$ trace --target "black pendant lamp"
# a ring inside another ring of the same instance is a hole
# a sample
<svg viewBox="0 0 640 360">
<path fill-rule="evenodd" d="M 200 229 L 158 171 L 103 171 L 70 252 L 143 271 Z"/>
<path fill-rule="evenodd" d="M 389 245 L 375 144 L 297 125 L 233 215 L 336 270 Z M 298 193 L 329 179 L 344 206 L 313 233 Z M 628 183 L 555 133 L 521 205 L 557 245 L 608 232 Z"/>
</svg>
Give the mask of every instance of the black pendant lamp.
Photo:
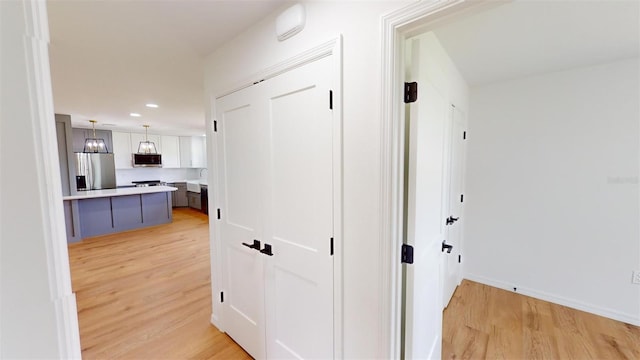
<svg viewBox="0 0 640 360">
<path fill-rule="evenodd" d="M 140 142 L 139 144 L 138 151 L 137 153 L 142 154 L 157 154 L 155 143 L 148 140 L 148 131 L 149 125 L 142 125 L 145 129 L 145 140 Z"/>
<path fill-rule="evenodd" d="M 88 120 L 92 125 L 93 137 L 86 138 L 85 141 L 83 151 L 85 153 L 108 153 L 108 149 L 104 140 L 104 139 L 96 137 L 95 126 L 96 120 Z"/>
</svg>

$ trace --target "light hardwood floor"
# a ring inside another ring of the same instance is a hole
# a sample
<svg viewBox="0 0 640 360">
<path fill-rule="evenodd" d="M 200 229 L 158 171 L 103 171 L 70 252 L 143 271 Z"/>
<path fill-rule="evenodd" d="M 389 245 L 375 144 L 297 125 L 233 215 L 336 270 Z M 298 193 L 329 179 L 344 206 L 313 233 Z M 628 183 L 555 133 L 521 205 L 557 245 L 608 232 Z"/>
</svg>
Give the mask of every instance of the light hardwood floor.
<svg viewBox="0 0 640 360">
<path fill-rule="evenodd" d="M 210 262 L 208 234 L 208 217 L 191 209 L 175 209 L 173 223 L 140 230 L 92 238 L 69 246 L 69 251 L 73 290 L 77 298 L 82 355 L 84 359 L 106 359 L 111 358 L 130 359 L 251 359 L 248 355 L 225 334 L 213 327 L 209 321 L 211 313 Z"/>
<path fill-rule="evenodd" d="M 145 229 L 93 238 L 69 246 L 73 289 L 77 297 L 82 353 L 84 359 L 250 359 L 249 355 L 229 338 L 209 323 L 211 308 L 208 219 L 205 215 L 189 209 L 174 209 L 174 223 Z M 457 290 L 449 306 L 444 313 L 443 359 L 640 359 L 640 328 L 465 280 Z"/>
<path fill-rule="evenodd" d="M 464 280 L 457 290 L 444 314 L 443 341 L 443 359 L 595 359 L 640 359 L 640 328 L 598 316 L 473 282 Z"/>
</svg>

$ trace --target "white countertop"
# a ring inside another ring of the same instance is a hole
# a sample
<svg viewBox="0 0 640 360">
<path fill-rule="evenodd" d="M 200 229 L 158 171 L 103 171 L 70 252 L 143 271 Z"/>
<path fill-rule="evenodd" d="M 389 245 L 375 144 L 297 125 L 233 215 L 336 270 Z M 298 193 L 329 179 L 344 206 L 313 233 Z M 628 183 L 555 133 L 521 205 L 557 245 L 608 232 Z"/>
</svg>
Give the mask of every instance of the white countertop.
<svg viewBox="0 0 640 360">
<path fill-rule="evenodd" d="M 190 183 L 203 185 L 207 185 L 207 179 L 189 179 L 185 180 L 179 180 L 167 181 L 167 183 Z"/>
<path fill-rule="evenodd" d="M 111 189 L 97 190 L 83 191 L 76 195 L 63 196 L 63 200 L 71 200 L 86 199 L 104 197 L 108 197 L 152 193 L 172 191 L 176 191 L 178 188 L 167 186 L 149 186 L 147 187 L 130 187 Z"/>
</svg>

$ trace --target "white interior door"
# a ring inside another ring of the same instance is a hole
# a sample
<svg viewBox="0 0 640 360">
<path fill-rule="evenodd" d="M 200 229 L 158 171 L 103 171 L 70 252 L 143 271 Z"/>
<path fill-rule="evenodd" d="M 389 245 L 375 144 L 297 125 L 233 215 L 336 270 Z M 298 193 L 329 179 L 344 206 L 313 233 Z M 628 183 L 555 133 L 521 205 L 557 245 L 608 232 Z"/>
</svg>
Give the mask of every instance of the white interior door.
<svg viewBox="0 0 640 360">
<path fill-rule="evenodd" d="M 217 100 L 217 115 L 220 138 L 218 142 L 218 171 L 220 202 L 222 210 L 220 222 L 220 238 L 223 266 L 223 279 L 224 299 L 222 310 L 225 332 L 230 336 L 254 358 L 265 358 L 264 279 L 264 256 L 259 251 L 242 244 L 253 245 L 253 241 L 261 238 L 263 230 L 264 198 L 265 186 L 264 182 L 265 164 L 268 159 L 264 153 L 265 121 L 259 118 L 257 87 L 250 87 Z"/>
<path fill-rule="evenodd" d="M 450 113 L 451 125 L 451 130 L 448 143 L 449 145 L 449 189 L 447 218 L 445 222 L 446 226 L 446 244 L 450 246 L 451 253 L 444 251 L 443 272 L 443 306 L 446 307 L 450 301 L 454 292 L 461 280 L 461 265 L 460 260 L 462 244 L 462 222 L 464 221 L 462 211 L 463 198 L 461 198 L 463 191 L 464 142 L 464 127 L 465 129 L 464 114 L 457 108 L 452 105 Z"/>
<path fill-rule="evenodd" d="M 334 358 L 334 330 L 333 287 L 334 271 L 332 239 L 334 235 L 334 119 L 330 104 L 330 85 L 334 60 L 330 56 L 312 62 L 217 100 L 218 131 L 222 140 L 218 141 L 220 201 L 222 207 L 220 233 L 223 263 L 223 286 L 225 298 L 222 307 L 224 330 L 254 358 L 281 359 Z"/>
<path fill-rule="evenodd" d="M 329 107 L 330 81 L 332 77 L 332 58 L 328 57 L 306 65 L 264 82 L 263 91 L 268 102 L 265 112 L 268 116 L 268 124 L 270 164 L 268 178 L 270 192 L 267 200 L 267 213 L 268 219 L 265 223 L 265 242 L 272 246 L 273 256 L 266 258 L 267 357 L 273 359 L 333 359 L 333 261 L 331 245 L 333 234 L 333 148 L 332 144 L 333 114 Z"/>
<path fill-rule="evenodd" d="M 441 247 L 444 234 L 445 175 L 445 139 L 448 104 L 445 97 L 434 84 L 434 79 L 424 61 L 420 61 L 425 54 L 421 54 L 420 39 L 408 41 L 407 45 L 412 47 L 411 80 L 418 82 L 418 100 L 410 105 L 409 125 L 409 133 L 407 217 L 407 242 L 414 247 L 414 264 L 406 265 L 405 297 L 405 342 L 404 351 L 406 359 L 439 359 L 441 355 L 442 317 L 441 258 Z"/>
</svg>

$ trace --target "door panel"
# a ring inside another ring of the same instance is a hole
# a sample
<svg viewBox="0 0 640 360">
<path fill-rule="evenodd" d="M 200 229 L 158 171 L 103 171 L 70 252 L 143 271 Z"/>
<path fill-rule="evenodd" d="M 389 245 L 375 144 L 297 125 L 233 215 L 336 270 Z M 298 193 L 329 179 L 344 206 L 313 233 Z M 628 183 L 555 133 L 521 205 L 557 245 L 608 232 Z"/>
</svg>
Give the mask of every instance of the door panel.
<svg viewBox="0 0 640 360">
<path fill-rule="evenodd" d="M 447 243 L 453 246 L 452 252 L 446 255 L 444 261 L 443 284 L 443 306 L 446 307 L 450 301 L 454 292 L 461 280 L 461 274 L 460 263 L 457 259 L 461 253 L 461 243 L 462 237 L 461 231 L 463 221 L 461 196 L 463 189 L 464 143 L 463 133 L 464 131 L 464 114 L 457 108 L 451 107 L 451 134 L 449 143 L 450 153 L 449 161 L 450 165 L 448 206 L 448 216 L 459 219 L 452 224 L 447 226 L 447 233 L 446 237 Z"/>
<path fill-rule="evenodd" d="M 226 110 L 223 114 L 221 124 L 224 129 L 222 133 L 225 159 L 223 164 L 227 181 L 225 185 L 225 199 L 227 200 L 225 205 L 226 221 L 230 226 L 242 228 L 250 232 L 254 231 L 262 212 L 261 203 L 262 178 L 261 169 L 261 137 L 258 120 L 252 117 L 252 105 L 246 104 L 237 108 Z"/>
<path fill-rule="evenodd" d="M 420 39 L 408 42 L 412 48 L 411 80 L 418 81 L 418 100 L 410 105 L 409 126 L 409 140 L 407 193 L 407 243 L 414 247 L 414 264 L 405 265 L 406 277 L 404 302 L 405 310 L 405 333 L 404 356 L 409 359 L 436 359 L 441 357 L 442 298 L 441 279 L 441 243 L 444 238 L 444 212 L 442 206 L 445 202 L 445 161 L 444 144 L 447 114 L 447 103 L 445 97 L 434 85 L 428 74 L 426 66 L 420 60 L 426 58 L 425 49 L 421 46 Z"/>
<path fill-rule="evenodd" d="M 256 114 L 258 103 L 255 88 L 247 88 L 218 100 L 217 111 L 218 126 L 221 138 L 218 142 L 219 167 L 218 171 L 220 202 L 223 208 L 220 224 L 220 239 L 224 272 L 223 283 L 225 298 L 222 306 L 225 331 L 231 337 L 251 355 L 256 358 L 265 358 L 264 325 L 264 303 L 263 298 L 264 288 L 263 255 L 256 250 L 245 247 L 243 243 L 252 244 L 254 239 L 259 239 L 262 231 L 263 198 L 264 186 L 263 177 L 265 157 L 263 152 L 264 142 L 261 137 L 265 127 Z"/>
<path fill-rule="evenodd" d="M 217 100 L 216 114 L 221 141 L 218 141 L 220 201 L 223 206 L 220 230 L 223 259 L 225 299 L 223 303 L 223 320 L 225 331 L 255 358 L 333 358 L 333 258 L 330 252 L 330 240 L 333 236 L 333 115 L 329 107 L 329 83 L 333 61 L 328 57 L 310 63 Z M 243 244 L 252 244 L 254 239 L 260 241 L 261 249 L 251 249 Z M 266 244 L 271 246 L 272 255 L 266 254 Z"/>
<path fill-rule="evenodd" d="M 266 260 L 266 268 L 267 348 L 268 358 L 333 358 L 333 263 L 330 251 L 330 240 L 333 235 L 332 132 L 332 114 L 328 102 L 331 62 L 328 57 L 291 71 L 271 80 L 264 89 L 269 100 L 269 140 L 270 158 L 269 181 L 270 195 L 267 200 L 268 220 L 265 224 L 265 241 L 272 245 L 274 255 Z"/>
</svg>

